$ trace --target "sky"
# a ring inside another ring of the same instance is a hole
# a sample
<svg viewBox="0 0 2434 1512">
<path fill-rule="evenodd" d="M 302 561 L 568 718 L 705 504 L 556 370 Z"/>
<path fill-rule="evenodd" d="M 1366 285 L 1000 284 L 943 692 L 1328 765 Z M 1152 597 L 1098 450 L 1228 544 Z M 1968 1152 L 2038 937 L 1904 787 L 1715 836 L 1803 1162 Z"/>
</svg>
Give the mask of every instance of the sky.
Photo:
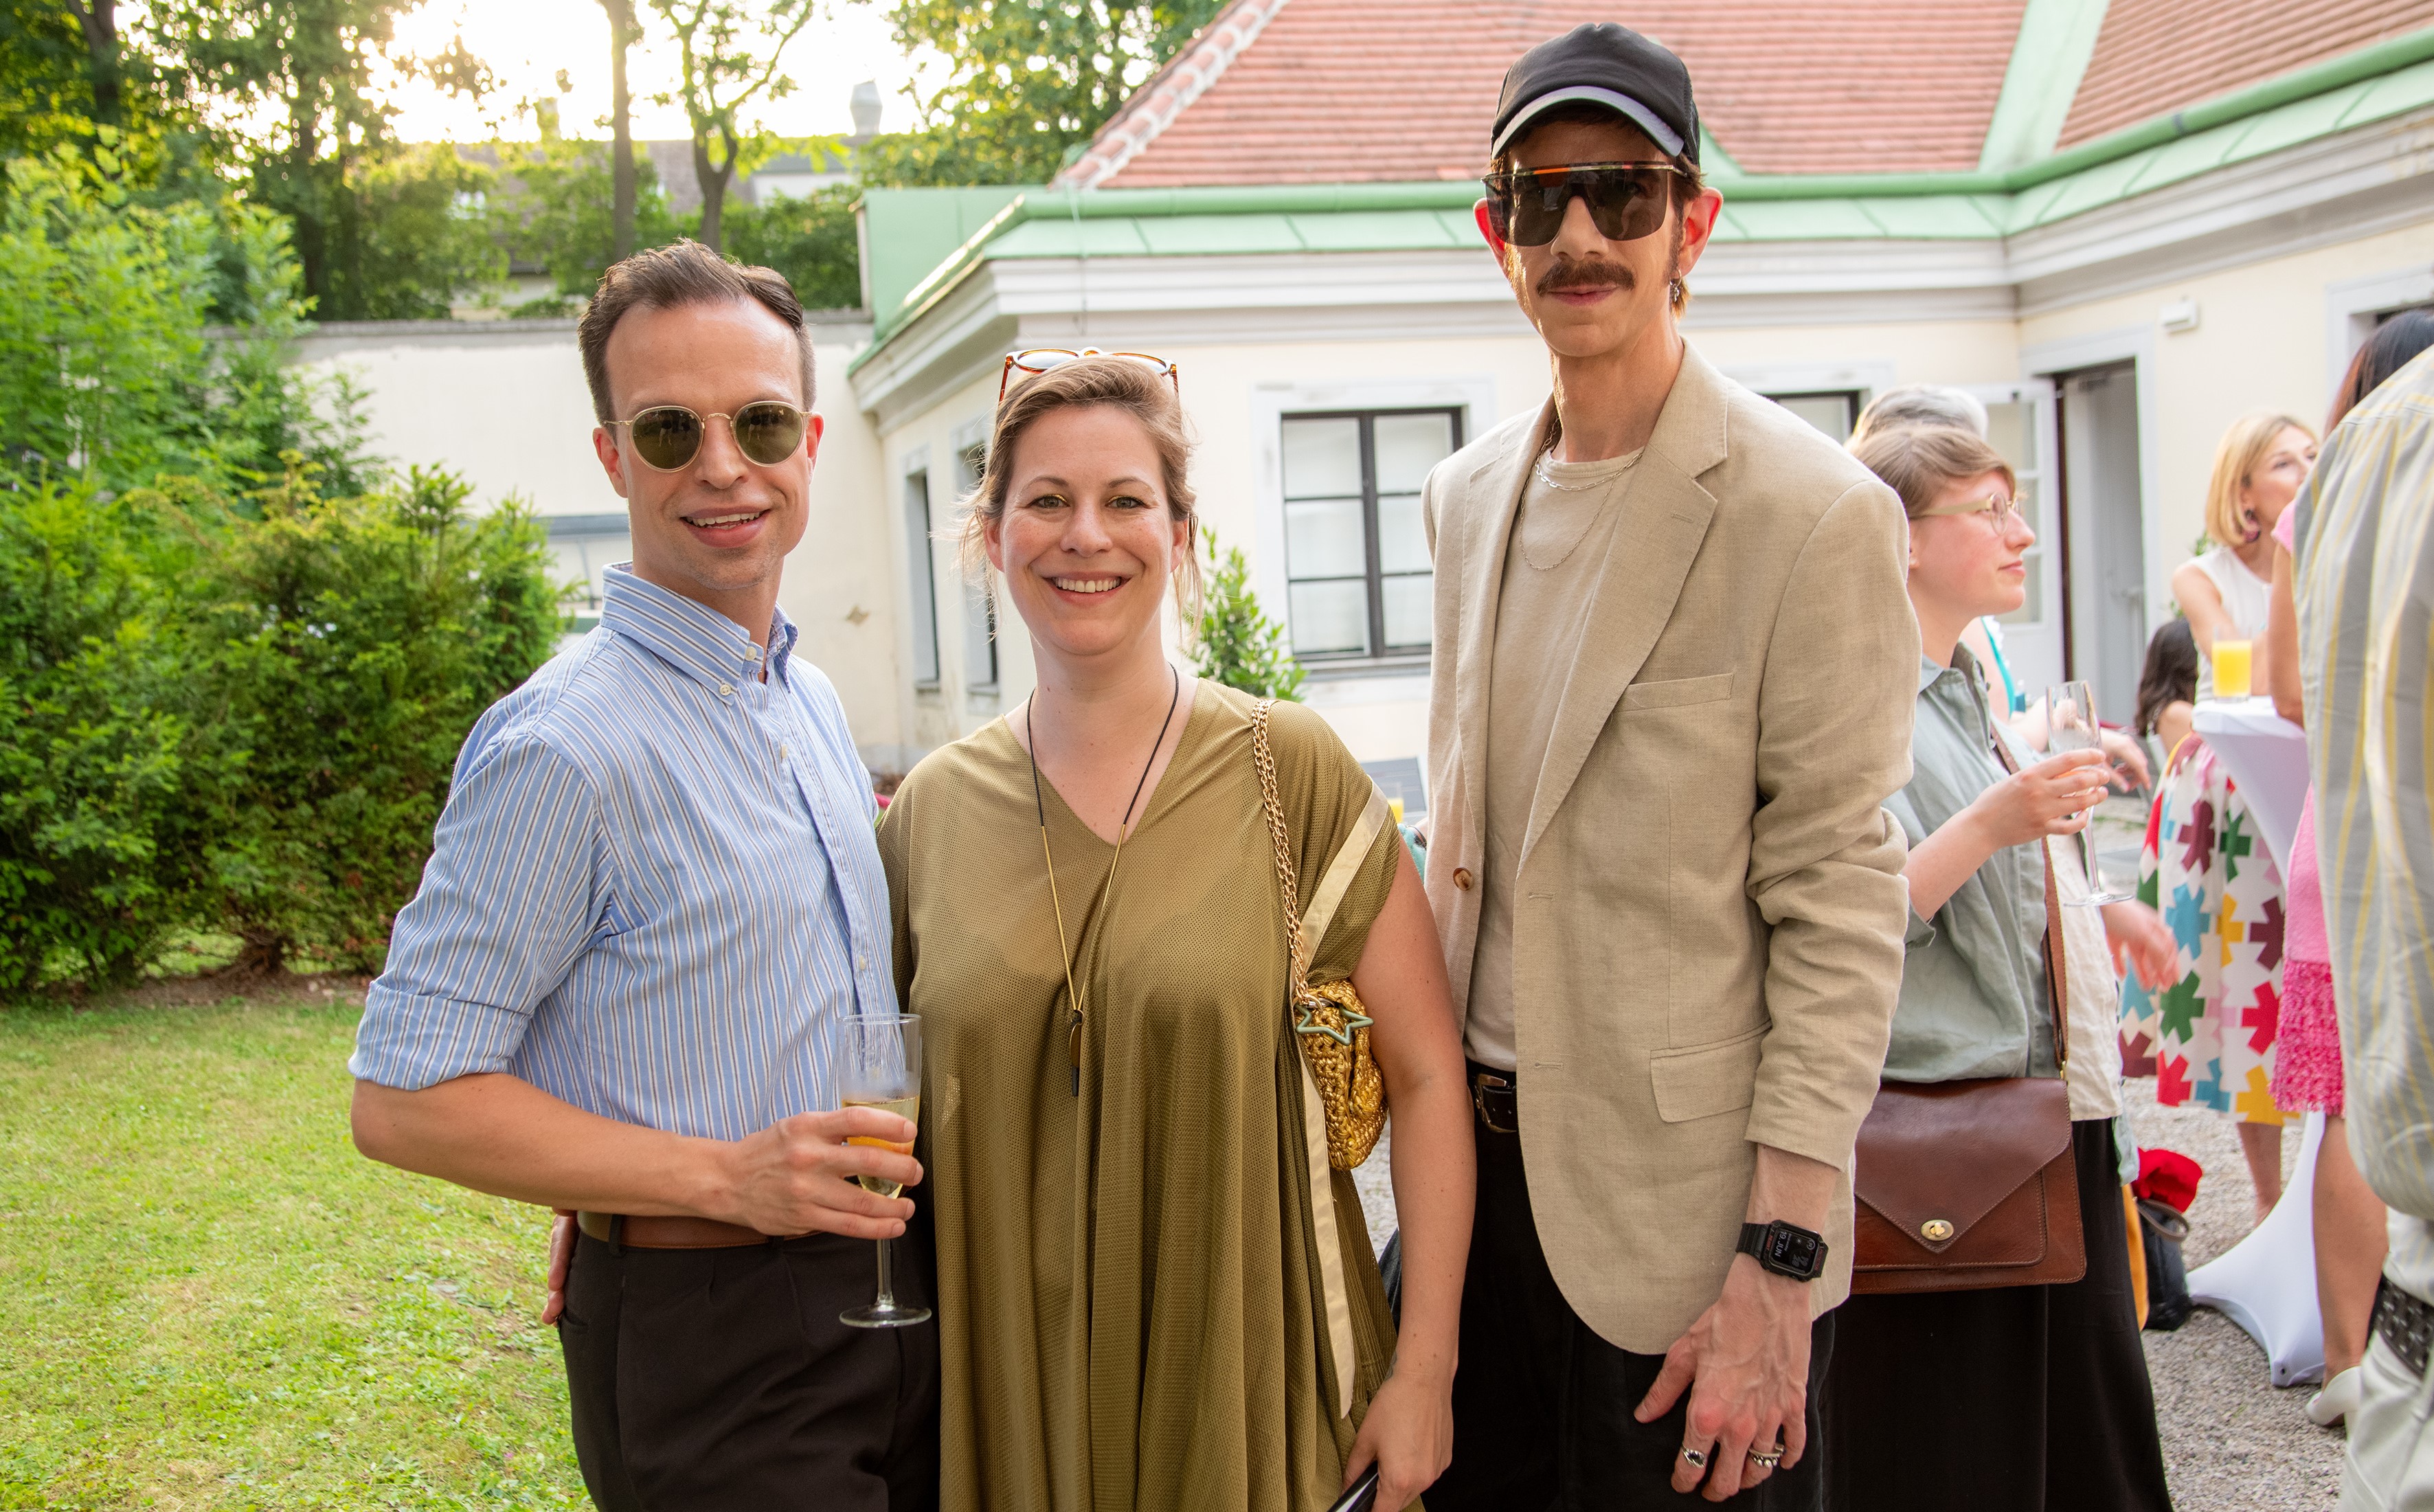
<svg viewBox="0 0 2434 1512">
<path fill-rule="evenodd" d="M 563 130 L 571 136 L 606 136 L 609 96 L 608 26 L 598 0 L 428 0 L 396 26 L 400 53 L 437 54 L 456 35 L 498 75 L 503 88 L 479 105 L 422 83 L 400 87 L 389 97 L 403 111 L 393 128 L 403 141 L 534 138 L 538 129 L 523 101 L 558 98 Z M 763 124 L 782 135 L 839 134 L 850 130 L 849 92 L 862 79 L 877 80 L 883 102 L 883 129 L 903 129 L 916 124 L 911 102 L 900 93 L 920 71 L 892 42 L 885 6 L 868 0 L 827 0 L 823 16 L 788 46 L 781 71 L 796 79 L 797 92 L 764 111 Z M 646 37 L 628 56 L 636 139 L 682 139 L 690 133 L 680 109 L 649 104 L 649 94 L 674 86 L 676 49 L 645 5 L 636 4 Z M 561 70 L 570 88 L 561 97 L 557 80 Z"/>
</svg>

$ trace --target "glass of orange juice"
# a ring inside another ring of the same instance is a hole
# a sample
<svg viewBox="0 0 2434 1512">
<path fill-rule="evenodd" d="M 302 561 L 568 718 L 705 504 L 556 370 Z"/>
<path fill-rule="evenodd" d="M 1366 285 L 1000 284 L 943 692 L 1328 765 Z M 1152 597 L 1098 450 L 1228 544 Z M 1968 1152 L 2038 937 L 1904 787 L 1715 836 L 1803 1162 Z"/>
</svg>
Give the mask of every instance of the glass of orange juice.
<svg viewBox="0 0 2434 1512">
<path fill-rule="evenodd" d="M 2252 688 L 2253 643 L 2247 639 L 2217 639 L 2213 648 L 2214 688 L 2219 698 L 2249 697 Z"/>
</svg>

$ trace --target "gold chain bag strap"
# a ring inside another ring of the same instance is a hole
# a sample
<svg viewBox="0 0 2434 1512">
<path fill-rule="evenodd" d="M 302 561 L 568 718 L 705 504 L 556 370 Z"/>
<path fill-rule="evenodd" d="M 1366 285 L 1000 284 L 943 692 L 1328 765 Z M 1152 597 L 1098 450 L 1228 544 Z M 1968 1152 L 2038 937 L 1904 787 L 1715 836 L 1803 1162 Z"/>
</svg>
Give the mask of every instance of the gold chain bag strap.
<svg viewBox="0 0 2434 1512">
<path fill-rule="evenodd" d="M 1378 795 L 1328 868 L 1305 916 L 1298 903 L 1296 875 L 1278 792 L 1268 722 L 1275 700 L 1260 700 L 1251 712 L 1252 747 L 1282 897 L 1289 948 L 1289 1019 L 1323 1107 L 1328 1162 L 1336 1170 L 1354 1170 L 1371 1155 L 1385 1125 L 1386 1101 L 1382 1079 L 1371 1051 L 1368 1017 L 1350 981 L 1312 988 L 1308 981 L 1309 961 L 1348 884 L 1378 834 L 1385 805 Z"/>
</svg>

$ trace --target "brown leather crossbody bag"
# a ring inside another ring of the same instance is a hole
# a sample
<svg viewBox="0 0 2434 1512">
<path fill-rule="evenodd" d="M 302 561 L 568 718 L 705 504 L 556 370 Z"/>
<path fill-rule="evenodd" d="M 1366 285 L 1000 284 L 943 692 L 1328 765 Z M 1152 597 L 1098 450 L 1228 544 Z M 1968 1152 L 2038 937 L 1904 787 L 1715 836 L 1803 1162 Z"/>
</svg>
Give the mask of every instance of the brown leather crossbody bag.
<svg viewBox="0 0 2434 1512">
<path fill-rule="evenodd" d="M 2085 1276 L 2086 1263 L 2065 1080 L 2053 1077 L 1990 1078 L 1930 1084 L 1883 1083 L 1858 1138 L 1853 1293 L 1899 1294 L 2073 1282 Z M 2048 851 L 2046 856 L 2047 960 L 2058 1071 L 2067 1071 L 2067 982 L 2062 942 L 2060 905 Z M 2014 764 L 1998 744 L 1996 750 L 2008 768 Z"/>
</svg>

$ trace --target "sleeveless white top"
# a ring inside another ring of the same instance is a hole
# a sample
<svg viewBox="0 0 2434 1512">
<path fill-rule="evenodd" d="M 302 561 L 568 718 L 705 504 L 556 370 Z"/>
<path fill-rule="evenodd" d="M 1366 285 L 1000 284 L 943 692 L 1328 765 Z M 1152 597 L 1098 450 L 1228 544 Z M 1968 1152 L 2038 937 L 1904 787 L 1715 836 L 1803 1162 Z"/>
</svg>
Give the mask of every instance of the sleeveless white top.
<svg viewBox="0 0 2434 1512">
<path fill-rule="evenodd" d="M 2271 600 L 2270 582 L 2254 574 L 2231 548 L 2218 543 L 2195 558 L 2195 564 L 2219 590 L 2224 611 L 2243 636 L 2253 640 L 2264 636 Z M 2200 659 L 2196 697 L 2202 700 L 2213 696 L 2212 658 L 2201 655 Z"/>
</svg>

